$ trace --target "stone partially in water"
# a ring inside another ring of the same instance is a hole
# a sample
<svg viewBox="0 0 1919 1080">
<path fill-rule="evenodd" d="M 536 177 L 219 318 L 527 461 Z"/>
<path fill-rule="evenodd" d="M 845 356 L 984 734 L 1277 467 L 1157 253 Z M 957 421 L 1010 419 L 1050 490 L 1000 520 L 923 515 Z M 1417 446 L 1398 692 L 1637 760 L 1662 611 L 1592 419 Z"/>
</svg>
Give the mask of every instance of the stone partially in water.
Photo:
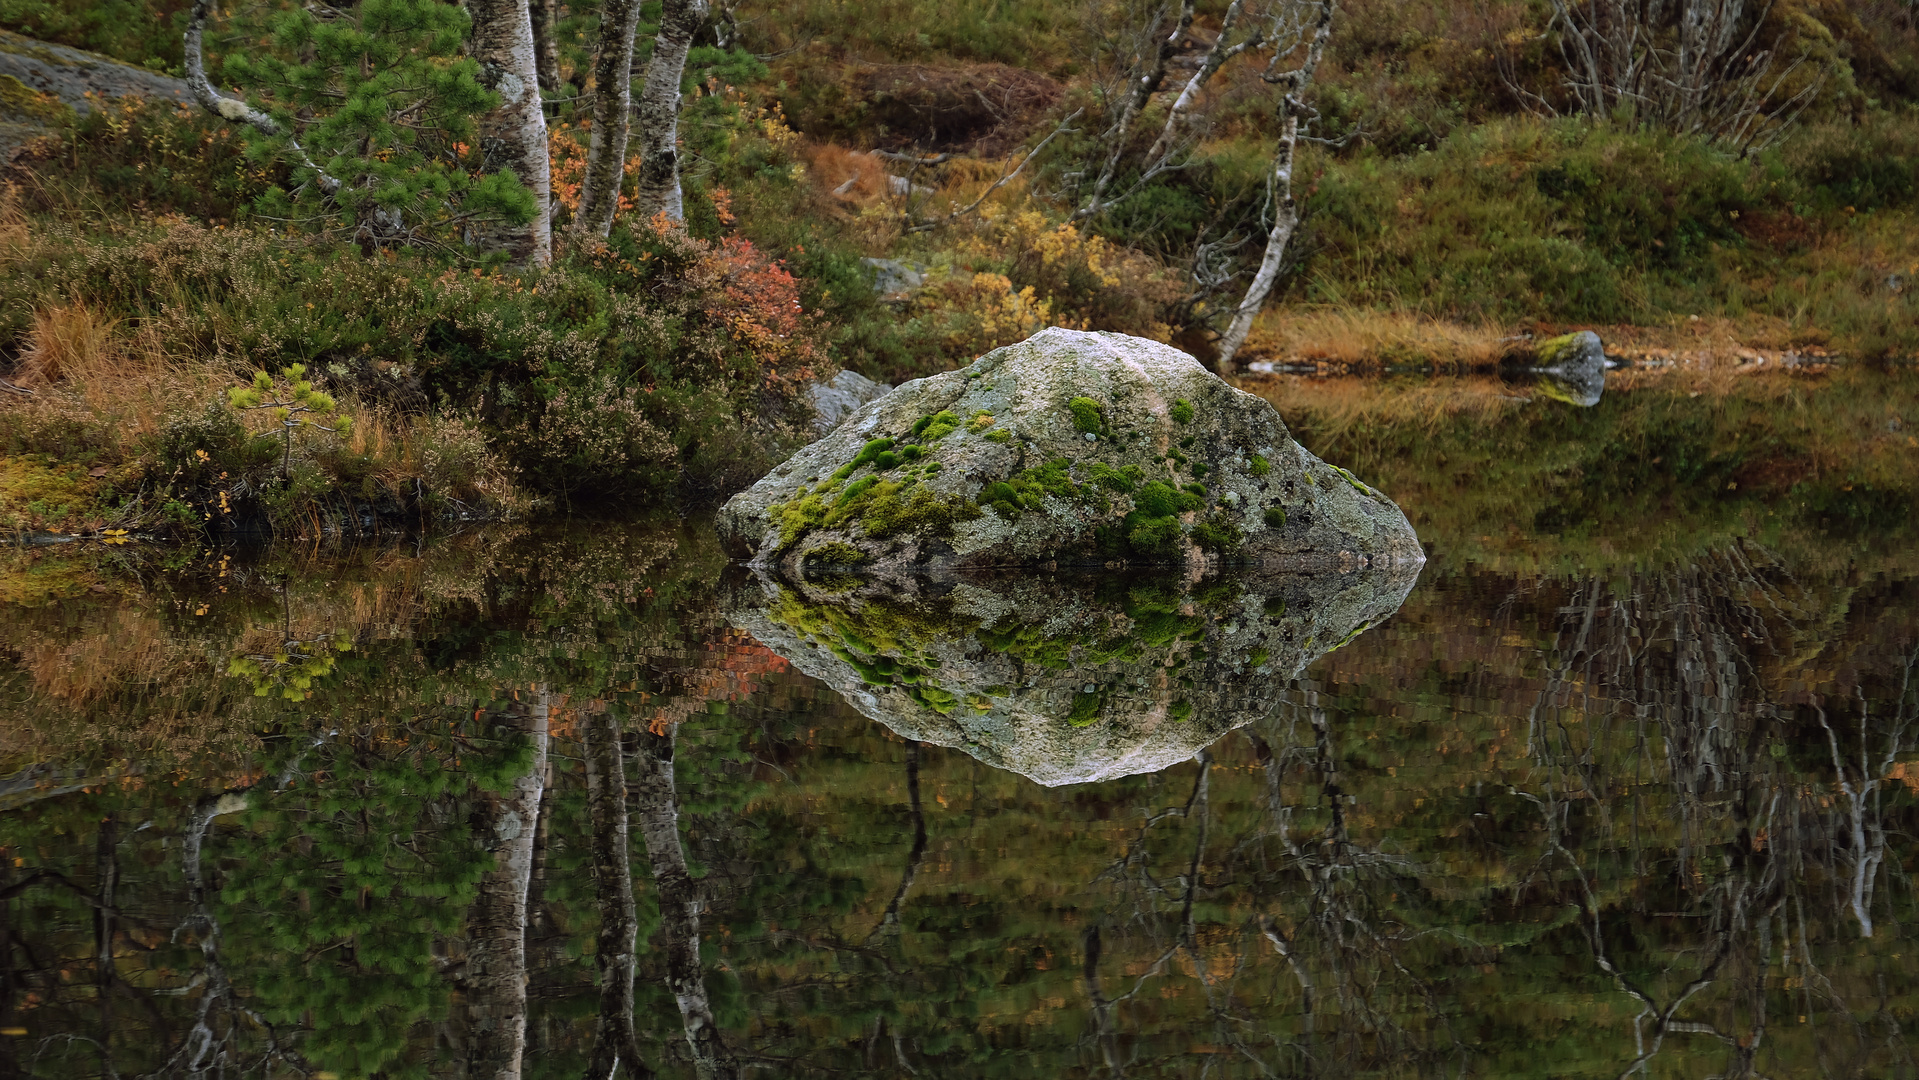
<svg viewBox="0 0 1919 1080">
<path fill-rule="evenodd" d="M 869 572 L 954 567 L 1199 563 L 1209 558 L 1296 570 L 1423 562 L 1423 552 L 1404 514 L 1385 496 L 1297 445 L 1270 403 L 1227 385 L 1185 353 L 1142 338 L 1055 329 L 987 355 L 965 369 L 910 382 L 871 404 L 727 504 L 720 514 L 720 531 L 732 555 L 795 575 L 817 546 L 850 545 L 866 554 Z"/>
<path fill-rule="evenodd" d="M 1605 383 L 1606 360 L 1601 339 L 1592 331 L 1582 331 L 1544 340 L 1536 346 L 1536 373 L 1540 376 L 1539 389 L 1547 396 L 1582 407 L 1596 406 L 1602 396 Z"/>
<path fill-rule="evenodd" d="M 1187 760 L 1228 731 L 1267 716 L 1282 703 L 1288 686 L 1311 662 L 1395 613 L 1418 576 L 1418 565 L 1403 564 L 1347 574 L 1232 573 L 1191 586 L 1180 576 L 1102 575 L 1100 579 L 1027 575 L 888 581 L 844 575 L 833 565 L 815 561 L 797 580 L 762 571 L 734 592 L 729 619 L 803 672 L 826 683 L 857 709 L 905 738 L 961 749 L 980 760 L 1051 786 L 1150 772 Z"/>
</svg>

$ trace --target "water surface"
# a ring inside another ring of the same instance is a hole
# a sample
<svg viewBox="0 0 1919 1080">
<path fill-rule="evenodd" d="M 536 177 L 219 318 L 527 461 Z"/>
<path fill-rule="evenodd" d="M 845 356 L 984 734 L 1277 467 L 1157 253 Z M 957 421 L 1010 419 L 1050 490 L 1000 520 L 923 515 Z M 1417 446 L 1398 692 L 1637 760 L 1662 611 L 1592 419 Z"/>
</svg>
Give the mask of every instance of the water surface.
<svg viewBox="0 0 1919 1080">
<path fill-rule="evenodd" d="M 136 545 L 9 555 L 0 667 L 0 1071 L 19 1076 L 580 1076 L 616 1049 L 666 1076 L 1672 1076 L 1912 1076 L 1912 973 L 1919 584 L 1892 559 L 1788 563 L 1757 543 L 1729 543 L 1656 567 L 1540 575 L 1454 562 L 1443 539 L 1398 610 L 1352 607 L 1357 634 L 1283 656 L 1228 652 L 1217 635 L 1299 616 L 1273 589 L 1212 581 L 1031 586 L 1058 608 L 1103 595 L 1089 620 L 1000 637 L 1004 689 L 1056 687 L 1060 709 L 1100 699 L 1074 731 L 1113 731 L 1152 708 L 1154 738 L 1201 736 L 1139 768 L 1031 779 L 939 726 L 989 712 L 929 692 L 945 670 L 923 643 L 951 630 L 868 619 L 836 645 L 867 676 L 828 684 L 760 640 L 749 579 L 725 566 L 705 519 L 487 532 L 419 546 L 142 552 Z M 633 1040 L 619 1038 L 621 903 L 612 871 L 623 859 L 634 895 Z M 924 706 L 923 727 L 875 722 L 861 686 Z"/>
</svg>

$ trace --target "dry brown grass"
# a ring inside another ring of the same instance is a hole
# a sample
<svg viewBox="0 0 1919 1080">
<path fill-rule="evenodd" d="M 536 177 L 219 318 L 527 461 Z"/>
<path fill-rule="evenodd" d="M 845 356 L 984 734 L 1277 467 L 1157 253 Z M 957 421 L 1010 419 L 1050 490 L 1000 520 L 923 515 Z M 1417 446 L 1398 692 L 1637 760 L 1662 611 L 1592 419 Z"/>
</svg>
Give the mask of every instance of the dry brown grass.
<svg viewBox="0 0 1919 1080">
<path fill-rule="evenodd" d="M 884 161 L 872 155 L 833 144 L 802 144 L 799 151 L 807 164 L 810 178 L 824 199 L 846 209 L 859 209 L 887 200 L 887 169 Z"/>
<path fill-rule="evenodd" d="M 226 363 L 169 356 L 152 333 L 125 327 L 84 302 L 78 301 L 34 311 L 33 329 L 12 381 L 33 394 L 8 394 L 0 405 L 0 431 L 10 435 L 13 442 L 31 446 L 35 429 L 55 424 L 81 424 L 94 431 L 94 443 L 125 448 L 157 431 L 171 412 L 202 406 L 239 381 Z"/>
<path fill-rule="evenodd" d="M 19 207 L 17 188 L 11 184 L 0 184 L 0 256 L 10 260 L 16 257 L 28 247 L 31 238 L 26 217 Z"/>
<path fill-rule="evenodd" d="M 104 383 L 126 366 L 114 337 L 118 321 L 104 315 L 82 302 L 71 303 L 34 312 L 32 333 L 18 369 L 16 382 L 28 388 L 46 388 L 68 380 L 89 385 Z"/>
<path fill-rule="evenodd" d="M 1469 369 L 1493 366 L 1514 346 L 1510 330 L 1489 324 L 1471 325 L 1438 321 L 1403 312 L 1350 309 L 1291 308 L 1271 310 L 1260 319 L 1241 354 L 1242 359 L 1329 364 L 1338 367 L 1376 367 L 1382 364 L 1418 364 L 1443 369 Z"/>
</svg>

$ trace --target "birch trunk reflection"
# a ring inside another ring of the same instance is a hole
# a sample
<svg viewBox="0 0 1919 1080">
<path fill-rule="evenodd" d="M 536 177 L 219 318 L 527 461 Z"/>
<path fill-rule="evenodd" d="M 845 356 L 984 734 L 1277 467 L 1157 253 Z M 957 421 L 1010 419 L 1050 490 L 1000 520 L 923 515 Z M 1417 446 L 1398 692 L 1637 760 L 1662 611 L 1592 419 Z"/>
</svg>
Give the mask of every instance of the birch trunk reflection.
<svg viewBox="0 0 1919 1080">
<path fill-rule="evenodd" d="M 653 1074 L 639 1054 L 634 1022 L 635 944 L 637 921 L 629 854 L 630 834 L 626 802 L 627 790 L 618 719 L 604 710 L 581 718 L 595 886 L 600 922 L 596 960 L 599 982 L 599 1011 L 586 1080 L 608 1080 L 623 1063 L 629 1076 L 649 1077 Z"/>
<path fill-rule="evenodd" d="M 675 728 L 668 727 L 663 734 L 649 729 L 638 733 L 631 796 L 652 870 L 661 913 L 661 935 L 666 964 L 666 981 L 680 1011 L 688 1045 L 700 1080 L 729 1080 L 739 1075 L 739 1067 L 725 1045 L 712 1014 L 700 958 L 699 933 L 703 901 L 698 884 L 690 876 L 680 835 L 674 773 Z"/>
<path fill-rule="evenodd" d="M 544 685 L 535 684 L 499 718 L 501 730 L 525 735 L 533 750 L 528 768 L 504 794 L 482 794 L 478 811 L 481 835 L 494 845 L 495 865 L 482 876 L 470 915 L 467 983 L 468 1077 L 490 1080 L 519 1080 L 526 1043 L 526 955 L 527 899 L 534 854 L 534 842 L 543 800 L 550 716 L 549 693 Z"/>
</svg>

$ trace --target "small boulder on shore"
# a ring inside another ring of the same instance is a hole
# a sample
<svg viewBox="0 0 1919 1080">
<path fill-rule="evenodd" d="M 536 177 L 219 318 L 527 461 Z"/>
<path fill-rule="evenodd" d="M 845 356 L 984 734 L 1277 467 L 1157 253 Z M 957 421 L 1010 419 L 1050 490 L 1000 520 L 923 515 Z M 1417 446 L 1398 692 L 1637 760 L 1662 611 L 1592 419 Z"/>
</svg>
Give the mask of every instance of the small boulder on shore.
<svg viewBox="0 0 1919 1080">
<path fill-rule="evenodd" d="M 1167 345 L 1126 335 L 1053 329 L 982 357 L 966 368 L 906 383 L 866 406 L 724 506 L 718 526 L 731 555 L 796 576 L 809 561 L 879 572 L 1057 565 L 1191 565 L 1212 560 L 1304 572 L 1422 563 L 1423 551 L 1403 512 L 1381 492 L 1300 447 L 1270 403 L 1227 385 L 1192 357 Z"/>
</svg>

